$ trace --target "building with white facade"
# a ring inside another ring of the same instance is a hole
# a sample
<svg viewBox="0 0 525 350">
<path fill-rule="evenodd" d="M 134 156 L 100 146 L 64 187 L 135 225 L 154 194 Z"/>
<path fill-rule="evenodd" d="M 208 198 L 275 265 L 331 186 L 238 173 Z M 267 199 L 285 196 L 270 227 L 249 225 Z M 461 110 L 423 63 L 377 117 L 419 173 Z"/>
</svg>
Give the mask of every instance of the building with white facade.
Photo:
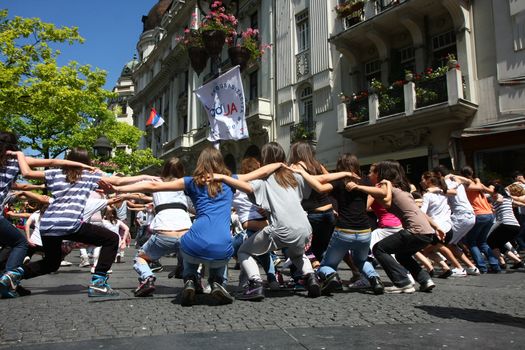
<svg viewBox="0 0 525 350">
<path fill-rule="evenodd" d="M 240 0 L 240 27 L 259 27 L 261 42 L 272 44 L 272 51 L 242 73 L 249 108 L 247 112 L 250 140 L 221 142 L 221 150 L 233 171 L 245 154 L 256 154 L 265 142 L 277 140 L 286 150 L 292 140 L 307 139 L 316 145 L 317 157 L 331 170 L 343 152 L 355 152 L 364 165 L 383 159 L 398 159 L 414 182 L 421 172 L 439 163 L 460 167 L 468 162 L 485 176 L 507 176 L 512 169 L 525 168 L 525 148 L 523 144 L 525 75 L 525 3 L 519 0 L 489 1 L 445 0 L 372 0 L 365 1 L 307 0 Z M 195 1 L 160 0 L 144 19 L 144 30 L 138 42 L 139 62 L 133 73 L 137 93 L 131 100 L 135 125 L 148 133 L 141 146 L 153 148 L 155 155 L 164 158 L 174 156 L 183 157 L 190 170 L 201 149 L 207 144 L 207 116 L 192 91 L 210 79 L 210 66 L 198 77 L 191 69 L 187 55 L 176 39 L 197 9 Z M 145 128 L 145 124 L 152 106 L 167 120 L 165 125 L 158 129 Z M 448 72 L 432 78 L 429 73 L 418 79 L 420 73 L 448 64 L 449 53 L 458 61 Z M 390 88 L 379 93 L 368 90 L 373 78 Z M 339 15 L 334 8 L 344 2 L 352 11 Z M 224 51 L 221 67 L 226 70 L 230 64 Z M 406 70 L 412 71 L 414 79 L 407 81 Z"/>
</svg>

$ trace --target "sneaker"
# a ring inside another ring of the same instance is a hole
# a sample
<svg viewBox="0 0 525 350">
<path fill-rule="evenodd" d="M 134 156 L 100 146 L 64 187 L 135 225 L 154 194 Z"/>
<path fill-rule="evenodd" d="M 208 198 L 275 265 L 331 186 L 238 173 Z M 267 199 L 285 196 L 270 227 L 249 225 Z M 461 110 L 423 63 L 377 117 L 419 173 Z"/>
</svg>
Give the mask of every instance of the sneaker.
<svg viewBox="0 0 525 350">
<path fill-rule="evenodd" d="M 272 291 L 276 291 L 280 290 L 280 287 L 279 283 L 275 280 L 273 280 L 268 283 L 268 288 Z"/>
<path fill-rule="evenodd" d="M 26 256 L 23 261 L 23 265 L 24 265 L 30 262 L 31 258 L 28 256 Z"/>
<path fill-rule="evenodd" d="M 16 290 L 23 276 L 24 272 L 22 268 L 18 268 L 11 271 L 7 271 L 0 279 L 0 293 L 2 297 L 7 298 L 14 298 L 19 296 Z"/>
<path fill-rule="evenodd" d="M 196 295 L 195 284 L 195 283 L 193 279 L 189 279 L 185 281 L 185 282 L 181 297 L 181 306 L 191 306 L 195 304 L 196 300 L 195 293 Z"/>
<path fill-rule="evenodd" d="M 278 257 L 276 257 L 273 261 L 274 266 L 277 267 L 281 264 L 282 260 Z"/>
<path fill-rule="evenodd" d="M 451 269 L 449 269 L 444 271 L 436 277 L 439 277 L 437 278 L 445 279 L 451 276 L 452 276 L 453 272 Z"/>
<path fill-rule="evenodd" d="M 321 294 L 324 295 L 329 295 L 340 287 L 340 280 L 338 274 L 335 272 L 325 276 L 324 277 L 321 281 Z"/>
<path fill-rule="evenodd" d="M 157 272 L 161 272 L 163 269 L 163 265 L 157 260 L 158 261 L 153 261 L 149 263 L 150 268 L 152 272 L 156 273 Z"/>
<path fill-rule="evenodd" d="M 431 292 L 435 287 L 435 283 L 430 279 L 429 279 L 423 283 L 420 284 L 419 290 L 422 292 Z"/>
<path fill-rule="evenodd" d="M 73 264 L 71 262 L 64 260 L 62 262 L 61 260 L 60 266 L 63 267 L 72 266 Z"/>
<path fill-rule="evenodd" d="M 87 257 L 81 257 L 81 260 L 79 264 L 79 267 L 83 268 L 84 267 L 89 267 L 91 265 L 89 261 L 89 258 Z"/>
<path fill-rule="evenodd" d="M 519 261 L 521 262 L 515 263 L 509 268 L 514 270 L 516 269 L 523 268 L 525 267 L 525 265 L 523 261 Z"/>
<path fill-rule="evenodd" d="M 265 296 L 264 295 L 262 282 L 260 281 L 254 280 L 250 280 L 246 286 L 245 287 L 243 293 L 237 296 L 237 299 L 240 300 L 259 301 L 263 300 Z"/>
<path fill-rule="evenodd" d="M 358 280 L 352 283 L 351 283 L 347 286 L 351 292 L 352 291 L 368 289 L 371 287 L 370 283 L 367 279 L 363 278 L 362 278 Z"/>
<path fill-rule="evenodd" d="M 109 276 L 104 276 L 97 274 L 93 274 L 91 284 L 88 288 L 88 297 L 115 297 L 119 295 L 118 291 L 113 290 L 107 282 Z"/>
<path fill-rule="evenodd" d="M 151 295 L 155 291 L 155 287 L 154 283 L 156 279 L 154 276 L 151 276 L 143 280 L 139 280 L 139 286 L 135 289 L 134 294 L 135 297 L 146 297 Z"/>
<path fill-rule="evenodd" d="M 321 294 L 321 286 L 318 280 L 316 275 L 313 273 L 311 273 L 306 276 L 306 288 L 308 292 L 308 297 L 313 298 L 319 297 Z"/>
<path fill-rule="evenodd" d="M 408 284 L 408 285 L 401 287 L 393 286 L 389 287 L 385 287 L 384 292 L 388 294 L 402 294 L 402 293 L 406 294 L 410 294 L 415 292 L 415 288 L 413 284 Z"/>
<path fill-rule="evenodd" d="M 380 295 L 384 293 L 384 286 L 382 282 L 378 276 L 376 276 L 368 279 L 369 282 L 375 295 Z"/>
<path fill-rule="evenodd" d="M 467 275 L 467 273 L 465 269 L 453 268 L 452 271 L 451 277 L 466 277 Z"/>
<path fill-rule="evenodd" d="M 234 301 L 234 299 L 229 293 L 222 285 L 217 282 L 213 282 L 212 287 L 211 296 L 217 301 L 219 305 L 223 305 L 230 304 Z"/>
<path fill-rule="evenodd" d="M 117 253 L 116 258 L 115 256 L 115 261 L 113 262 L 117 263 L 121 263 L 122 262 L 122 258 L 120 254 L 121 253 Z"/>
<path fill-rule="evenodd" d="M 481 273 L 477 267 L 471 267 L 473 268 L 467 267 L 465 270 L 467 274 L 467 275 L 478 276 L 481 274 Z"/>
</svg>

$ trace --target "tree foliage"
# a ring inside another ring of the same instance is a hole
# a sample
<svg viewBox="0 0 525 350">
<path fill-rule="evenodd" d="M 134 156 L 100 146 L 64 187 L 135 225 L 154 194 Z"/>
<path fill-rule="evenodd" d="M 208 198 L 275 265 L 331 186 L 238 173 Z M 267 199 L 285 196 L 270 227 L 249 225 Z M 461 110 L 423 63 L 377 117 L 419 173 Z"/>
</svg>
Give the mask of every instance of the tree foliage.
<svg viewBox="0 0 525 350">
<path fill-rule="evenodd" d="M 83 40 L 76 27 L 65 27 L 57 28 L 54 24 L 44 23 L 38 18 L 8 18 L 8 10 L 0 10 L 0 129 L 13 131 L 20 136 L 21 147 L 29 147 L 39 155 L 48 158 L 55 158 L 70 147 L 84 147 L 90 149 L 99 136 L 105 135 L 115 144 L 126 144 L 135 150 L 143 133 L 136 128 L 117 121 L 114 115 L 108 108 L 108 100 L 115 97 L 115 93 L 105 90 L 106 72 L 98 69 L 92 69 L 90 65 L 81 65 L 73 61 L 64 66 L 58 66 L 56 60 L 60 52 L 52 45 L 65 44 L 81 44 Z M 143 164 L 147 152 L 141 152 L 137 156 Z M 132 154 L 127 157 L 132 159 L 136 156 Z M 152 154 L 149 161 L 154 161 Z"/>
</svg>

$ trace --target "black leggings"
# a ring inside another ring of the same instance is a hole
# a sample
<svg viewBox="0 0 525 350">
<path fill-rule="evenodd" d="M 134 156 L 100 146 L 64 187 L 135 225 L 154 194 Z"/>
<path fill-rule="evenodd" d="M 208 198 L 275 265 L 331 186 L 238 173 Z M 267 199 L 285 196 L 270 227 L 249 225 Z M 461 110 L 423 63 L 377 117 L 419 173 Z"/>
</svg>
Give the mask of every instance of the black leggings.
<svg viewBox="0 0 525 350">
<path fill-rule="evenodd" d="M 106 274 L 115 259 L 118 250 L 119 240 L 119 235 L 104 227 L 87 223 L 83 223 L 77 232 L 61 236 L 42 236 L 42 240 L 44 253 L 44 258 L 38 261 L 32 262 L 24 266 L 24 278 L 27 279 L 51 273 L 59 269 L 62 258 L 62 240 L 68 240 L 102 247 L 100 253 L 98 262 L 95 268 L 95 273 Z"/>
<path fill-rule="evenodd" d="M 487 242 L 491 249 L 495 248 L 499 249 L 501 253 L 504 253 L 508 250 L 504 247 L 506 243 L 514 239 L 519 234 L 520 226 L 509 225 L 503 224 L 499 224 L 493 231 L 488 238 Z"/>
</svg>

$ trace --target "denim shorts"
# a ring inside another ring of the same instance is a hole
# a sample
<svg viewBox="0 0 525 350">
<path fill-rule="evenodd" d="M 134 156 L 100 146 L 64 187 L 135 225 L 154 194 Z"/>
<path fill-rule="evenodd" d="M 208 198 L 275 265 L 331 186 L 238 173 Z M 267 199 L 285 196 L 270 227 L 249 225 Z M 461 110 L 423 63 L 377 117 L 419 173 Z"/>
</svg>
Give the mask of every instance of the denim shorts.
<svg viewBox="0 0 525 350">
<path fill-rule="evenodd" d="M 142 252 L 146 255 L 153 260 L 156 260 L 167 254 L 172 253 L 178 253 L 180 245 L 180 238 L 164 236 L 165 235 L 153 234 L 148 240 L 139 250 L 138 253 Z"/>
</svg>

